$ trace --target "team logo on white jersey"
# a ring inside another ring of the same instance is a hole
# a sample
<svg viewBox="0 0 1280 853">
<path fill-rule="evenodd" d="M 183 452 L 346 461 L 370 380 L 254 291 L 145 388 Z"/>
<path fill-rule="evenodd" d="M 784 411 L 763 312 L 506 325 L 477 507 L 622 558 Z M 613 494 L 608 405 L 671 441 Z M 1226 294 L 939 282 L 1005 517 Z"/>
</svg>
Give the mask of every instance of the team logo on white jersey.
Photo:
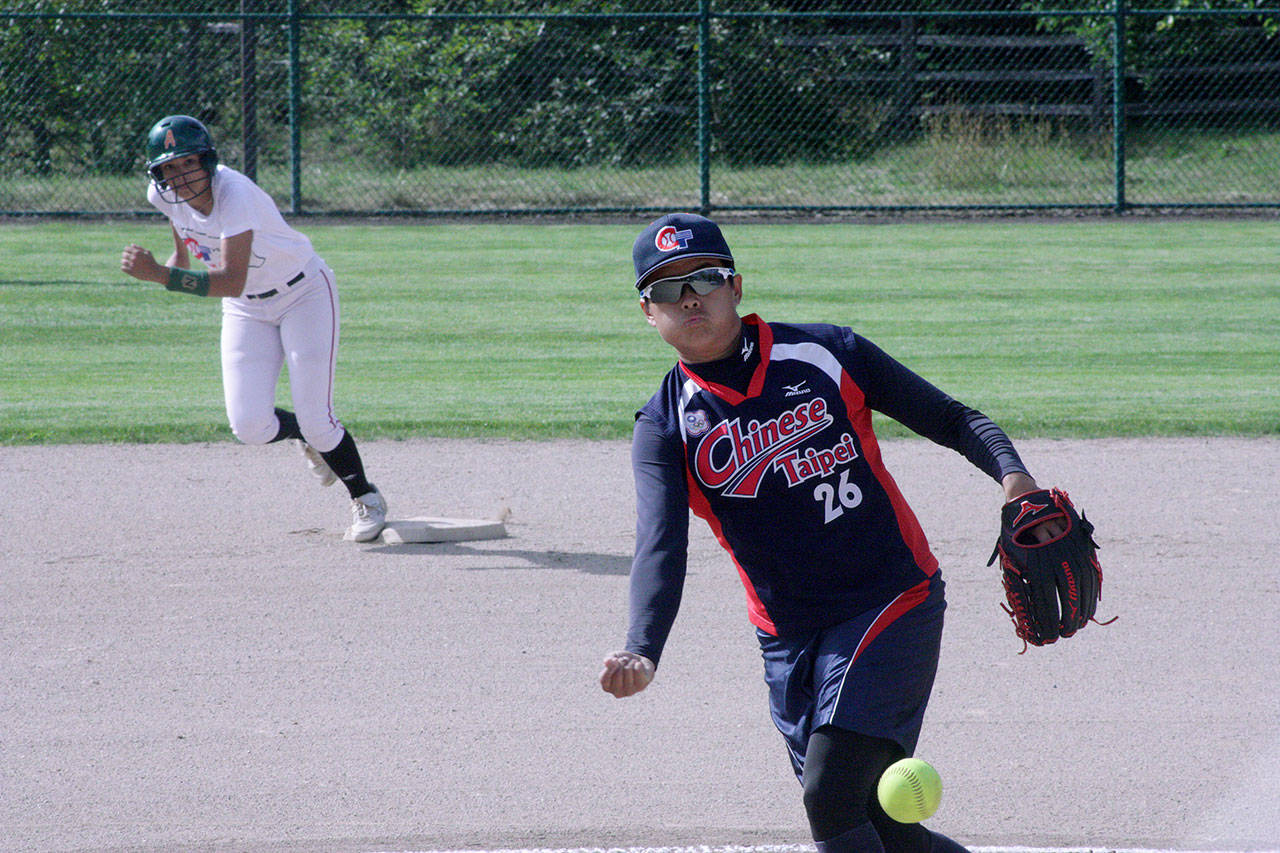
<svg viewBox="0 0 1280 853">
<path fill-rule="evenodd" d="M 827 409 L 826 399 L 819 397 L 803 403 L 765 422 L 750 421 L 744 431 L 738 418 L 720 423 L 710 429 L 697 448 L 693 467 L 697 477 L 707 488 L 720 489 L 725 496 L 754 498 L 765 473 L 785 455 L 795 456 L 794 450 L 835 421 Z"/>
<path fill-rule="evenodd" d="M 196 239 L 189 237 L 184 237 L 183 242 L 190 253 L 200 260 L 207 262 L 212 259 L 212 250 L 208 247 L 202 245 Z"/>
</svg>

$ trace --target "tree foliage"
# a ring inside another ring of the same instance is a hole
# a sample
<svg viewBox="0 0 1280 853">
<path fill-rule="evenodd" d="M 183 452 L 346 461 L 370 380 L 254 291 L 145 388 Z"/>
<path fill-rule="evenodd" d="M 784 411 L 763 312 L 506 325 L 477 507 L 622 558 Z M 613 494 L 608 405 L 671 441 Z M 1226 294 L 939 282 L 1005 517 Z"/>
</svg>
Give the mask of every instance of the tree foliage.
<svg viewBox="0 0 1280 853">
<path fill-rule="evenodd" d="M 718 0 L 705 30 L 709 83 L 699 92 L 699 52 L 704 34 L 695 0 L 294 0 L 301 15 L 298 69 L 302 135 L 334 158 L 365 156 L 401 169 L 432 165 L 505 164 L 531 166 L 639 165 L 694 158 L 700 110 L 705 107 L 713 156 L 738 165 L 857 158 L 911 130 L 910 105 L 953 96 L 938 82 L 926 90 L 903 76 L 908 65 L 922 73 L 981 67 L 991 56 L 943 46 L 937 35 L 1075 34 L 1085 46 L 1079 64 L 1109 61 L 1109 7 L 1096 0 L 821 0 Z M 208 122 L 225 155 L 234 152 L 242 132 L 241 9 L 252 10 L 257 62 L 254 78 L 264 159 L 285 160 L 290 116 L 288 0 L 200 0 L 176 13 L 170 0 L 9 0 L 0 18 L 0 172 L 18 172 L 120 173 L 139 167 L 145 130 L 160 116 L 182 111 Z M 1126 45 L 1148 97 L 1185 98 L 1187 85 L 1274 88 L 1279 80 L 1267 75 L 1176 77 L 1150 70 L 1218 64 L 1226 53 L 1260 63 L 1277 61 L 1273 18 L 1242 14 L 1234 17 L 1179 15 L 1193 4 L 1247 13 L 1255 0 L 1171 0 L 1170 14 L 1134 16 Z M 969 99 L 997 102 L 1038 97 L 1026 82 L 1017 80 L 964 92 Z M 1041 51 L 1002 59 L 1015 67 L 1061 61 Z M 1073 9 L 1079 16 L 989 16 L 989 12 Z"/>
</svg>

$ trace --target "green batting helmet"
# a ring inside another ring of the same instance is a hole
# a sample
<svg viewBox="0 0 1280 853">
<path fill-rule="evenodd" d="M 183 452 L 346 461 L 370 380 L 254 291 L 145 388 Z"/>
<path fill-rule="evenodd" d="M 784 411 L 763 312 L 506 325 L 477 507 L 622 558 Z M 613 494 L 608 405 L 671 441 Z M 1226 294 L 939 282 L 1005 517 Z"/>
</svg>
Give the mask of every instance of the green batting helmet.
<svg viewBox="0 0 1280 853">
<path fill-rule="evenodd" d="M 159 166 L 173 159 L 191 154 L 199 154 L 201 165 L 212 178 L 218 163 L 218 156 L 207 128 L 197 119 L 184 115 L 172 115 L 161 119 L 149 131 L 146 149 L 146 167 L 153 180 L 163 188 L 164 184 L 159 171 Z"/>
</svg>

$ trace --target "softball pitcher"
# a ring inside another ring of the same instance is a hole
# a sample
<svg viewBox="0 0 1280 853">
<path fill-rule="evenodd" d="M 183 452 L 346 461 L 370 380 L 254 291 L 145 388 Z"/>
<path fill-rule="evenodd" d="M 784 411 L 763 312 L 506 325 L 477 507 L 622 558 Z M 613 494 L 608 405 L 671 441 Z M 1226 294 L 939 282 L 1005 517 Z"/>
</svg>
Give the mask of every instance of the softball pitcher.
<svg viewBox="0 0 1280 853">
<path fill-rule="evenodd" d="M 350 494 L 352 521 L 345 538 L 359 542 L 374 540 L 385 526 L 387 504 L 378 489 L 368 481 L 355 441 L 334 414 L 333 391 L 339 332 L 339 303 L 333 271 L 316 253 L 309 239 L 287 225 L 270 196 L 243 174 L 220 163 L 211 137 L 203 123 L 187 115 L 165 116 L 151 128 L 147 140 L 148 200 L 169 219 L 175 249 L 164 266 L 158 263 L 150 251 L 134 244 L 124 248 L 120 269 L 136 279 L 155 282 L 172 291 L 222 299 L 221 362 L 226 411 L 234 435 L 245 444 L 264 444 L 288 439 L 297 442 L 313 474 L 326 486 L 340 479 Z M 275 406 L 275 392 L 280 370 L 286 362 L 295 413 Z M 201 261 L 205 269 L 193 269 L 192 257 Z"/>
<path fill-rule="evenodd" d="M 876 785 L 886 767 L 915 750 L 938 662 L 945 604 L 944 583 L 920 525 L 882 462 L 872 424 L 873 409 L 958 452 L 1002 486 L 1007 500 L 1037 488 L 1006 434 L 987 417 L 949 397 L 852 330 L 833 325 L 776 323 L 737 313 L 744 283 L 718 226 L 694 214 L 668 214 L 649 225 L 633 244 L 636 284 L 644 317 L 681 358 L 636 417 L 631 453 L 637 500 L 636 546 L 630 577 L 630 624 L 624 648 L 607 656 L 599 678 L 602 689 L 622 699 L 649 686 L 680 604 L 686 569 L 690 510 L 706 521 L 739 570 L 763 659 L 773 721 L 784 739 L 819 853 L 958 853 L 965 849 L 941 833 L 890 819 L 877 802 Z"/>
</svg>

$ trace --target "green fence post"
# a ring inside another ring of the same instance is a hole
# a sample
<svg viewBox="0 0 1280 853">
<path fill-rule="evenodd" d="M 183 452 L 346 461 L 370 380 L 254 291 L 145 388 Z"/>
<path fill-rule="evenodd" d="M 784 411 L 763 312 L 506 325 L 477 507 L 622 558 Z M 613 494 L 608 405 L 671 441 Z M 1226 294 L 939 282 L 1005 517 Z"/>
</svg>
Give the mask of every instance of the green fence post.
<svg viewBox="0 0 1280 853">
<path fill-rule="evenodd" d="M 1126 26 L 1126 9 L 1125 0 L 1114 0 L 1113 47 L 1113 130 L 1115 197 L 1115 213 L 1122 214 L 1126 210 L 1125 186 L 1126 151 L 1125 102 L 1126 61 L 1125 56 Z"/>
<path fill-rule="evenodd" d="M 256 58 L 256 22 L 250 15 L 256 11 L 253 0 L 241 0 L 240 5 L 241 16 L 240 33 L 241 91 L 243 163 L 244 173 L 252 180 L 257 181 L 258 145 Z"/>
<path fill-rule="evenodd" d="M 700 178 L 700 213 L 705 216 L 710 215 L 710 172 L 709 155 L 710 151 L 709 108 L 709 62 L 708 55 L 710 48 L 710 0 L 699 0 L 698 101 L 698 139 Z"/>
<path fill-rule="evenodd" d="M 290 136 L 291 186 L 291 213 L 298 214 L 302 212 L 302 197 L 300 167 L 300 93 L 301 77 L 299 68 L 300 58 L 300 23 L 297 5 L 297 0 L 289 0 L 288 7 L 289 22 L 288 26 L 289 56 L 289 114 Z"/>
</svg>

